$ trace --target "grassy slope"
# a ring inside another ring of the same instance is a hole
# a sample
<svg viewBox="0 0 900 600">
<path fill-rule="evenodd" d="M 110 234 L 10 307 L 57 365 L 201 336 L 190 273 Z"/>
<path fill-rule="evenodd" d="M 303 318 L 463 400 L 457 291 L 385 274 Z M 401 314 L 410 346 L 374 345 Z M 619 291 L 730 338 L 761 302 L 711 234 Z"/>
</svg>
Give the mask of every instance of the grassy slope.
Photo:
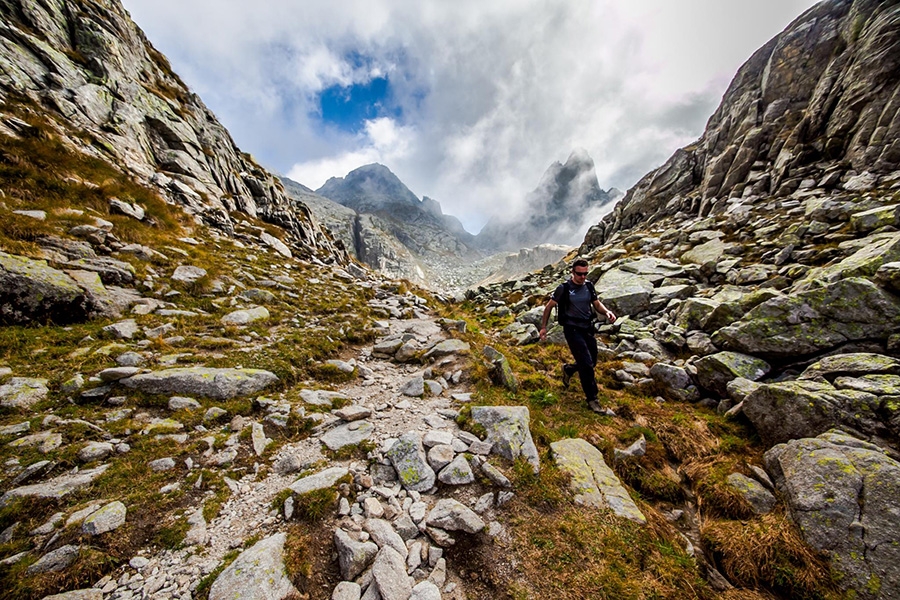
<svg viewBox="0 0 900 600">
<path fill-rule="evenodd" d="M 564 346 L 511 346 L 495 334 L 510 320 L 483 314 L 468 303 L 447 310 L 447 316 L 465 317 L 471 331 L 466 337 L 479 350 L 487 344 L 502 351 L 510 361 L 520 384 L 516 393 L 491 384 L 488 365 L 476 359 L 474 379 L 477 387 L 474 404 L 525 405 L 530 409 L 532 433 L 541 455 L 542 473 L 535 477 L 524 464 L 515 469 L 516 494 L 506 522 L 514 539 L 508 550 L 492 552 L 484 562 L 485 598 L 492 593 L 517 598 L 787 598 L 836 598 L 827 564 L 802 542 L 798 532 L 785 515 L 782 505 L 769 516 L 756 517 L 746 502 L 726 485 L 725 478 L 734 471 L 750 475 L 749 464 L 761 464 L 762 447 L 748 423 L 732 420 L 696 405 L 661 399 L 654 388 L 624 389 L 611 375 L 622 363 L 608 361 L 597 366 L 601 403 L 616 410 L 617 417 L 598 416 L 587 409 L 577 379 L 565 390 L 559 377 L 561 363 L 572 360 Z M 581 437 L 599 448 L 649 520 L 646 528 L 575 505 L 567 489 L 566 477 L 554 468 L 548 444 L 568 437 Z M 695 532 L 706 558 L 698 561 L 686 552 L 685 520 L 672 524 L 665 516 L 679 508 L 694 516 Z M 643 435 L 647 439 L 647 454 L 635 462 L 615 464 L 613 448 L 625 448 Z M 703 577 L 708 559 L 739 589 L 723 593 L 715 592 Z"/>
</svg>

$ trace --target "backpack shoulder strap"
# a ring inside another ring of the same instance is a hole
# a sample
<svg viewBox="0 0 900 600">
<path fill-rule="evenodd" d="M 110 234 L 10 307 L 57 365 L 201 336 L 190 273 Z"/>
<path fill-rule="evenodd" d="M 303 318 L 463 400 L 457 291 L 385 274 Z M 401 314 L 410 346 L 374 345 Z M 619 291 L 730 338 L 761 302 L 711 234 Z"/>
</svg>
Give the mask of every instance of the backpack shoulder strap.
<svg viewBox="0 0 900 600">
<path fill-rule="evenodd" d="M 566 318 L 566 313 L 569 301 L 569 285 L 567 280 L 558 286 L 557 290 L 560 290 L 559 299 L 557 303 L 557 319 L 560 325 L 565 324 Z"/>
</svg>

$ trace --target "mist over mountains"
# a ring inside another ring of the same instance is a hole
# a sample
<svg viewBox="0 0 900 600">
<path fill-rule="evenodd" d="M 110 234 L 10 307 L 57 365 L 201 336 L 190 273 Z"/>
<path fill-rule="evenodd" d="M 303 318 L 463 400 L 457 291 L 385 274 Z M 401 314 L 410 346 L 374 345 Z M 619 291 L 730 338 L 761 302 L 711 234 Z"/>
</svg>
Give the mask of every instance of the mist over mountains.
<svg viewBox="0 0 900 600">
<path fill-rule="evenodd" d="M 549 243 L 553 244 L 580 245 L 588 228 L 611 210 L 614 202 L 624 194 L 615 188 L 605 191 L 600 187 L 594 168 L 594 163 L 585 149 L 577 149 L 571 153 L 565 164 L 555 162 L 547 169 L 536 188 L 526 196 L 523 210 L 518 214 L 493 216 L 477 236 L 479 247 L 492 250 L 513 250 Z"/>
<path fill-rule="evenodd" d="M 560 259 L 571 248 L 580 244 L 586 231 L 602 217 L 622 194 L 619 190 L 604 191 L 599 185 L 592 160 L 585 150 L 579 149 L 571 153 L 565 164 L 557 162 L 549 167 L 534 190 L 528 194 L 519 213 L 492 218 L 476 236 L 468 232 L 455 216 L 444 214 L 439 202 L 426 196 L 420 200 L 388 167 L 378 164 L 363 165 L 342 177 L 333 177 L 314 192 L 305 186 L 285 178 L 283 182 L 293 197 L 311 207 L 320 222 L 332 231 L 351 255 L 369 266 L 392 276 L 406 278 L 428 287 L 449 290 L 464 288 L 485 280 L 495 280 L 502 276 L 498 271 L 523 274 Z"/>
<path fill-rule="evenodd" d="M 535 189 L 525 199 L 521 214 L 492 219 L 478 235 L 467 232 L 456 216 L 444 214 L 440 202 L 426 196 L 420 200 L 388 167 L 380 164 L 363 165 L 342 177 L 332 177 L 316 191 L 287 178 L 281 179 L 289 195 L 310 208 L 320 224 L 329 229 L 351 256 L 386 275 L 408 279 L 429 288 L 448 291 L 457 290 L 515 273 L 523 274 L 558 260 L 581 241 L 589 226 L 597 222 L 621 194 L 618 190 L 603 191 L 599 186 L 591 157 L 583 150 L 575 150 L 564 165 L 558 162 L 550 166 Z"/>
</svg>

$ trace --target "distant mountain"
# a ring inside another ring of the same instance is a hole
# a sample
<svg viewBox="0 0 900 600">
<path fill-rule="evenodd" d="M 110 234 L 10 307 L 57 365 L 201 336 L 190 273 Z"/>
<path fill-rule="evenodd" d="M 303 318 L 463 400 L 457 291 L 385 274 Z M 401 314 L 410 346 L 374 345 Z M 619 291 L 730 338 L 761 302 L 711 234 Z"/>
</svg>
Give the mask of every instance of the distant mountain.
<svg viewBox="0 0 900 600">
<path fill-rule="evenodd" d="M 421 203 L 417 196 L 392 172 L 384 165 L 374 163 L 357 168 L 344 177 L 331 177 L 316 193 L 354 210 L 364 212 L 381 210 L 387 206 L 399 204 L 419 207 Z"/>
<path fill-rule="evenodd" d="M 525 198 L 525 208 L 520 214 L 492 218 L 477 236 L 476 242 L 479 247 L 488 250 L 513 250 L 545 244 L 579 245 L 587 229 L 612 208 L 613 203 L 622 195 L 619 190 L 611 189 L 605 192 L 600 186 L 595 172 L 593 160 L 584 149 L 575 149 L 564 164 L 556 162 L 547 169 L 537 187 Z"/>
<path fill-rule="evenodd" d="M 392 277 L 405 278 L 429 288 L 445 290 L 461 288 L 473 282 L 466 266 L 482 258 L 482 253 L 475 248 L 474 236 L 466 231 L 457 218 L 443 214 L 439 201 L 426 197 L 421 200 L 388 168 L 379 164 L 369 164 L 352 171 L 344 177 L 331 178 L 315 192 L 289 179 L 282 180 L 289 194 L 297 201 L 309 207 L 318 222 L 329 229 L 351 255 L 361 262 Z"/>
</svg>

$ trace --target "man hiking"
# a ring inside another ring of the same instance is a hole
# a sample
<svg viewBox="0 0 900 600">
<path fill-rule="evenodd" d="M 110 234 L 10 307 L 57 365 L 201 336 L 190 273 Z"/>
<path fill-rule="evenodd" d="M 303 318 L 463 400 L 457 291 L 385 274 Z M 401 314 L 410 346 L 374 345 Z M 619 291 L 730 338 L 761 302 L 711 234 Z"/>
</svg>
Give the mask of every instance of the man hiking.
<svg viewBox="0 0 900 600">
<path fill-rule="evenodd" d="M 546 305 L 542 317 L 540 335 L 541 340 L 546 339 L 547 325 L 551 310 L 558 306 L 558 319 L 563 328 L 565 338 L 576 364 L 563 364 L 563 387 L 567 387 L 572 375 L 577 372 L 590 409 L 601 414 L 613 415 L 612 411 L 604 408 L 597 402 L 598 390 L 594 372 L 598 352 L 598 348 L 592 324 L 593 318 L 592 308 L 605 315 L 610 323 L 615 322 L 616 316 L 600 302 L 592 283 L 586 279 L 589 270 L 587 260 L 579 259 L 572 264 L 570 279 L 559 285 Z"/>
</svg>

